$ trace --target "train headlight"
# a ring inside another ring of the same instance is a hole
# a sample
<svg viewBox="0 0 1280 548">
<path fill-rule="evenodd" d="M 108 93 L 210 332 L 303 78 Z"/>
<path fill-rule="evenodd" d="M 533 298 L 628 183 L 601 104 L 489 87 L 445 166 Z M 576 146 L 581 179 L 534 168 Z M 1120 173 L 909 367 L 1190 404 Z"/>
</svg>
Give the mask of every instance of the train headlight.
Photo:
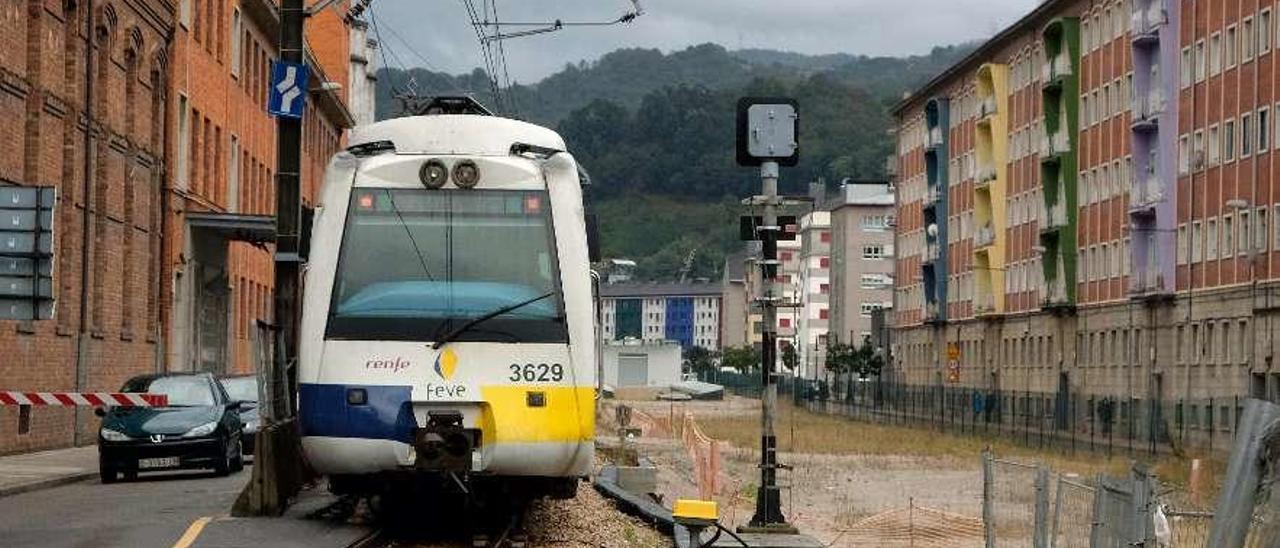
<svg viewBox="0 0 1280 548">
<path fill-rule="evenodd" d="M 420 169 L 420 179 L 424 186 L 433 189 L 439 189 L 447 182 L 449 173 L 447 166 L 441 161 L 437 159 L 432 159 L 424 163 Z"/>
<path fill-rule="evenodd" d="M 480 176 L 479 169 L 475 162 L 470 160 L 463 160 L 456 163 L 453 168 L 452 177 L 454 182 L 458 187 L 467 189 L 475 187 L 479 180 Z"/>
</svg>

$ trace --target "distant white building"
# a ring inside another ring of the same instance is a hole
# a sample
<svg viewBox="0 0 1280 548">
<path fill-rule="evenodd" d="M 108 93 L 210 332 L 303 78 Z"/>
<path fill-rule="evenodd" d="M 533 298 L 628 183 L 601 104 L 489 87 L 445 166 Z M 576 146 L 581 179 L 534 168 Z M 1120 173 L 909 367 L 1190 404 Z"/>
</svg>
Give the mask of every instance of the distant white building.
<svg viewBox="0 0 1280 548">
<path fill-rule="evenodd" d="M 350 66 L 348 88 L 348 106 L 357 126 L 376 122 L 376 81 L 378 50 L 379 44 L 368 36 L 368 22 L 354 18 L 350 26 Z"/>
<path fill-rule="evenodd" d="M 682 359 L 682 351 L 680 346 L 672 341 L 647 341 L 630 340 L 610 342 L 604 346 L 604 385 L 616 388 L 644 387 L 657 388 L 667 388 L 681 381 Z"/>
</svg>

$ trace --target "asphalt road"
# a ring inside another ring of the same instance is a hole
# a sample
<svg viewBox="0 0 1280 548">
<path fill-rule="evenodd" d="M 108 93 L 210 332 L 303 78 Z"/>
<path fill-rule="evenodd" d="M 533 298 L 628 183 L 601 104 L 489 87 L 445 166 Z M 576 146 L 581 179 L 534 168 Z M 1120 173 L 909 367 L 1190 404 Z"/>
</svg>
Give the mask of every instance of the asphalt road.
<svg viewBox="0 0 1280 548">
<path fill-rule="evenodd" d="M 242 471 L 223 478 L 202 471 L 145 473 L 137 481 L 103 485 L 96 479 L 49 489 L 0 498 L 0 547 L 171 547 L 195 521 L 203 516 L 225 516 L 252 473 L 247 467 Z"/>
</svg>

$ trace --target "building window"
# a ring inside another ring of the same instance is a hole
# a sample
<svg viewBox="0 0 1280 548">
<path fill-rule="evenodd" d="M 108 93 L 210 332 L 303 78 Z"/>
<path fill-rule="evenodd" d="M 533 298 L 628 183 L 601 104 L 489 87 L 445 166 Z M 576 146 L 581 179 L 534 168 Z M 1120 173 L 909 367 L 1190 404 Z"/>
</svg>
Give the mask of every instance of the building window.
<svg viewBox="0 0 1280 548">
<path fill-rule="evenodd" d="M 228 159 L 229 161 L 227 177 L 228 182 L 227 205 L 227 211 L 231 213 L 235 213 L 239 212 L 240 206 L 240 144 L 238 135 L 231 134 L 230 137 L 230 142 Z"/>
<path fill-rule="evenodd" d="M 825 269 L 830 267 L 830 257 L 821 257 L 819 260 L 819 267 Z"/>
<path fill-rule="evenodd" d="M 829 319 L 829 310 L 826 308 L 821 308 L 818 312 L 818 320 L 825 320 Z"/>
<path fill-rule="evenodd" d="M 1191 262 L 1199 262 L 1202 258 L 1204 243 L 1203 239 L 1202 226 L 1200 221 L 1194 221 L 1192 225 L 1191 238 L 1189 243 L 1190 249 Z"/>
<path fill-rule="evenodd" d="M 825 243 L 830 243 L 831 239 L 831 233 L 828 231 L 822 231 L 820 234 L 820 242 Z"/>
<path fill-rule="evenodd" d="M 788 251 L 784 251 L 779 253 L 779 259 L 784 262 L 791 261 L 793 257 L 792 252 Z"/>
<path fill-rule="evenodd" d="M 1226 33 L 1223 64 L 1226 69 L 1234 67 L 1239 56 L 1238 52 L 1239 48 L 1239 41 L 1236 26 L 1232 25 L 1227 27 Z"/>
<path fill-rule="evenodd" d="M 1251 250 L 1252 237 L 1251 233 L 1252 231 L 1250 210 L 1242 210 L 1239 214 L 1239 236 L 1237 240 L 1238 253 L 1243 254 L 1247 253 Z"/>
<path fill-rule="evenodd" d="M 1241 144 L 1239 157 L 1244 158 L 1250 155 L 1251 151 L 1250 141 L 1252 136 L 1251 131 L 1251 114 L 1246 113 L 1241 115 L 1240 124 L 1240 142 Z"/>
<path fill-rule="evenodd" d="M 1216 259 L 1218 255 L 1218 240 L 1219 236 L 1217 222 L 1217 218 L 1211 218 L 1207 221 L 1206 228 L 1205 258 L 1211 260 Z"/>
<path fill-rule="evenodd" d="M 1233 161 L 1235 156 L 1235 124 L 1234 120 L 1228 120 L 1223 123 L 1223 135 L 1222 133 L 1223 144 L 1222 148 L 1223 152 L 1223 161 L 1228 162 Z"/>
<path fill-rule="evenodd" d="M 830 284 L 826 283 L 821 283 L 819 289 L 819 293 L 822 294 L 829 294 L 830 292 Z"/>
<path fill-rule="evenodd" d="M 1179 138 L 1178 148 L 1179 164 L 1179 174 L 1187 174 L 1190 170 L 1190 162 L 1189 139 L 1188 135 L 1184 135 Z"/>
<path fill-rule="evenodd" d="M 1263 9 L 1260 13 L 1258 20 L 1257 32 L 1258 40 L 1258 51 L 1259 55 L 1269 52 L 1271 45 L 1271 32 L 1270 23 L 1271 13 L 1269 9 Z"/>
<path fill-rule="evenodd" d="M 1264 107 L 1258 110 L 1257 116 L 1258 138 L 1258 152 L 1265 152 L 1269 146 L 1270 128 L 1269 117 L 1269 112 L 1268 108 Z"/>
<path fill-rule="evenodd" d="M 1194 51 L 1195 73 L 1195 81 L 1198 83 L 1203 81 L 1206 76 L 1206 59 L 1205 44 L 1203 39 L 1196 42 Z"/>
<path fill-rule="evenodd" d="M 1209 58 L 1209 65 L 1210 75 L 1217 75 L 1222 70 L 1222 46 L 1221 33 L 1216 32 L 1210 37 Z"/>
<path fill-rule="evenodd" d="M 868 260 L 877 260 L 885 258 L 885 250 L 883 245 L 864 245 L 862 249 L 862 258 Z"/>
<path fill-rule="evenodd" d="M 1220 128 L 1216 125 L 1209 127 L 1208 140 L 1208 162 L 1210 166 L 1217 165 L 1221 159 L 1221 139 Z M 1154 161 L 1154 149 L 1152 158 Z"/>
<path fill-rule="evenodd" d="M 1252 17 L 1246 17 L 1242 22 L 1240 39 L 1241 47 L 1240 59 L 1242 63 L 1250 61 L 1253 56 L 1256 37 Z"/>
<path fill-rule="evenodd" d="M 1182 84 L 1182 87 L 1188 87 L 1192 82 L 1192 73 L 1191 50 L 1189 46 L 1182 49 L 1180 68 L 1180 80 Z"/>
<path fill-rule="evenodd" d="M 1178 264 L 1186 264 L 1188 259 L 1188 237 L 1186 224 L 1178 227 L 1177 238 L 1177 260 Z"/>
<path fill-rule="evenodd" d="M 231 43 L 230 74 L 234 77 L 238 77 L 240 73 L 242 62 L 242 46 L 243 24 L 239 8 L 233 8 L 230 39 Z"/>
<path fill-rule="evenodd" d="M 1221 224 L 1222 231 L 1221 240 L 1221 249 L 1223 258 L 1229 258 L 1236 253 L 1235 244 L 1234 219 L 1231 215 L 1224 215 Z"/>
<path fill-rule="evenodd" d="M 189 188 L 190 157 L 192 140 L 191 133 L 191 114 L 188 99 L 184 94 L 179 94 L 178 101 L 178 153 L 176 175 L 176 184 L 181 188 Z"/>
<path fill-rule="evenodd" d="M 779 328 L 791 328 L 791 319 L 787 318 L 779 318 Z"/>
<path fill-rule="evenodd" d="M 1255 242 L 1254 249 L 1258 251 L 1265 251 L 1267 248 L 1267 238 L 1269 234 L 1269 229 L 1267 223 L 1267 209 L 1265 206 L 1257 209 L 1256 216 L 1257 227 L 1254 231 L 1256 241 Z"/>
</svg>

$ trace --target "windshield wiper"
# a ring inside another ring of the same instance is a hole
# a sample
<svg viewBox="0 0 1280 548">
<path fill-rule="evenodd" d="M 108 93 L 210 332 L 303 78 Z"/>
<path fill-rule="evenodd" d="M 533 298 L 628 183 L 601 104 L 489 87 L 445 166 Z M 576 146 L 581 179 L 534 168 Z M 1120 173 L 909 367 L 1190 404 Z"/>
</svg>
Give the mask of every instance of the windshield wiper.
<svg viewBox="0 0 1280 548">
<path fill-rule="evenodd" d="M 481 316 L 472 319 L 445 334 L 432 344 L 432 348 L 437 350 L 446 344 L 452 341 L 462 334 L 470 330 L 480 324 L 496 317 L 513 311 L 528 305 L 542 300 L 554 295 L 554 292 L 549 292 L 530 299 L 505 306 L 494 310 Z"/>
</svg>

